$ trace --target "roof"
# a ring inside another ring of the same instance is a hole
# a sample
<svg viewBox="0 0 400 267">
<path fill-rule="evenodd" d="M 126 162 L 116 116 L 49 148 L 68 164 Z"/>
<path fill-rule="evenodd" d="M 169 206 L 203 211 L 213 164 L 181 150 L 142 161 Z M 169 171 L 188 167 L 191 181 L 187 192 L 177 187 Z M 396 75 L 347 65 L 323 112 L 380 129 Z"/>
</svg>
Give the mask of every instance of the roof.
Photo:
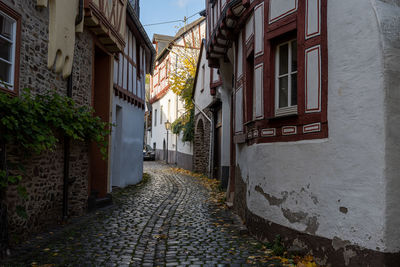
<svg viewBox="0 0 400 267">
<path fill-rule="evenodd" d="M 150 69 L 150 73 L 152 72 L 153 68 L 154 61 L 156 56 L 156 52 L 153 45 L 144 29 L 142 24 L 139 19 L 130 1 L 128 1 L 127 7 L 127 11 L 140 34 L 149 50 L 150 50 L 151 56 Z"/>
<path fill-rule="evenodd" d="M 176 37 L 174 38 L 179 37 L 185 33 L 190 30 L 194 27 L 200 23 L 204 20 L 206 19 L 204 17 L 200 17 L 200 18 L 189 24 L 185 26 L 178 30 L 178 31 L 175 36 Z"/>
<path fill-rule="evenodd" d="M 165 48 L 157 55 L 156 60 L 156 61 L 163 57 L 163 56 L 168 50 L 173 43 L 178 40 L 182 36 L 193 28 L 198 25 L 202 22 L 205 21 L 206 18 L 202 17 L 193 22 L 181 28 L 177 33 L 172 41 L 170 41 L 169 45 Z"/>
<path fill-rule="evenodd" d="M 154 34 L 153 37 L 153 44 L 156 41 L 166 41 L 170 42 L 170 41 L 174 40 L 174 36 L 165 35 L 159 34 Z"/>
</svg>

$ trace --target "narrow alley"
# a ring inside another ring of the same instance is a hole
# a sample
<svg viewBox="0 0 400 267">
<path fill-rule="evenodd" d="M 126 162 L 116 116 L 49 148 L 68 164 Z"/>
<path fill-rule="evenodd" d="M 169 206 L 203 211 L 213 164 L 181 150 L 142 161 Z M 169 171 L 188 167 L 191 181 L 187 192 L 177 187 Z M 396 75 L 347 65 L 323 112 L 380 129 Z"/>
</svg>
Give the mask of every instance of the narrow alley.
<svg viewBox="0 0 400 267">
<path fill-rule="evenodd" d="M 87 215 L 68 225 L 43 235 L 38 236 L 18 248 L 3 266 L 138 266 L 177 266 L 182 265 L 205 266 L 214 266 L 218 264 L 234 266 L 244 266 L 260 263 L 266 266 L 282 266 L 279 259 L 273 262 L 265 260 L 266 252 L 262 245 L 244 232 L 237 220 L 231 212 L 208 201 L 210 194 L 198 178 L 178 173 L 163 164 L 151 162 L 145 162 L 145 172 L 149 174 L 149 178 L 139 186 L 135 186 L 113 193 L 114 205 L 108 208 Z"/>
</svg>

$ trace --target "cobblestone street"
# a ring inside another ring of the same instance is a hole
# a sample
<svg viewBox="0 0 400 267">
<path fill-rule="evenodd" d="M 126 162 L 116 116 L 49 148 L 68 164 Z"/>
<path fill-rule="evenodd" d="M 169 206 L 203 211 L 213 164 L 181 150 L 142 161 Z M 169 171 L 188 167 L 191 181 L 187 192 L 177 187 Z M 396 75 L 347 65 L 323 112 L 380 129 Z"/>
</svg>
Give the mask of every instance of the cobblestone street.
<svg viewBox="0 0 400 267">
<path fill-rule="evenodd" d="M 145 162 L 145 170 L 151 177 L 148 182 L 142 185 L 122 190 L 114 195 L 114 205 L 81 218 L 62 228 L 36 237 L 12 252 L 14 256 L 1 266 L 38 266 L 49 264 L 45 266 L 176 266 L 184 265 L 211 266 L 222 264 L 228 264 L 232 266 L 247 266 L 255 256 L 261 256 L 266 255 L 259 243 L 242 231 L 234 216 L 231 212 L 214 205 L 208 201 L 209 194 L 206 188 L 196 178 L 174 172 L 164 165 L 152 162 Z M 259 264 L 265 266 L 281 266 L 278 259 L 277 263 L 271 262 Z"/>
</svg>

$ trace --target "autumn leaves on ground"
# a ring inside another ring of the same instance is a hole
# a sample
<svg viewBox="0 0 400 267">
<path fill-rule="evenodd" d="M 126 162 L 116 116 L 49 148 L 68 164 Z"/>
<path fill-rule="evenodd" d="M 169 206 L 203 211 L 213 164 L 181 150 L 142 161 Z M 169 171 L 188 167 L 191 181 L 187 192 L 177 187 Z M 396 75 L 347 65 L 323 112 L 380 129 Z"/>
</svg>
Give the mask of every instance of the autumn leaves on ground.
<svg viewBox="0 0 400 267">
<path fill-rule="evenodd" d="M 308 255 L 304 257 L 294 256 L 289 257 L 279 235 L 276 239 L 266 243 L 257 243 L 253 244 L 260 247 L 259 248 L 265 252 L 265 256 L 249 256 L 247 260 L 247 264 L 257 264 L 270 262 L 271 260 L 276 261 L 280 261 L 283 266 L 298 267 L 315 267 L 319 266 L 316 264 L 312 255 Z M 180 173 L 191 176 L 208 189 L 210 193 L 210 197 L 208 201 L 216 205 L 220 208 L 224 209 L 228 209 L 228 207 L 225 203 L 226 199 L 226 192 L 222 191 L 220 186 L 220 182 L 214 179 L 210 179 L 205 176 L 201 174 L 195 173 L 182 169 L 177 168 L 173 168 L 172 171 Z"/>
</svg>

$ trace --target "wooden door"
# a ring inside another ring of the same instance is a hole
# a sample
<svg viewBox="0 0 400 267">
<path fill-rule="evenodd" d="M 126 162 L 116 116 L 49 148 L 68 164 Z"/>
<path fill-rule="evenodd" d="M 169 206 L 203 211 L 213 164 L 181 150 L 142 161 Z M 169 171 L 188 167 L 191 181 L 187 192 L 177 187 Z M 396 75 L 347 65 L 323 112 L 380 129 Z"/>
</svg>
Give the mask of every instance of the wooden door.
<svg viewBox="0 0 400 267">
<path fill-rule="evenodd" d="M 94 60 L 94 80 L 92 94 L 93 106 L 95 110 L 95 115 L 100 117 L 105 122 L 109 123 L 111 119 L 110 117 L 111 95 L 111 69 L 112 57 L 98 47 L 96 45 Z M 91 160 L 91 165 L 90 190 L 89 192 L 99 198 L 105 197 L 108 192 L 109 182 L 109 163 L 108 158 L 104 160 L 96 143 L 92 143 L 90 156 Z"/>
</svg>

